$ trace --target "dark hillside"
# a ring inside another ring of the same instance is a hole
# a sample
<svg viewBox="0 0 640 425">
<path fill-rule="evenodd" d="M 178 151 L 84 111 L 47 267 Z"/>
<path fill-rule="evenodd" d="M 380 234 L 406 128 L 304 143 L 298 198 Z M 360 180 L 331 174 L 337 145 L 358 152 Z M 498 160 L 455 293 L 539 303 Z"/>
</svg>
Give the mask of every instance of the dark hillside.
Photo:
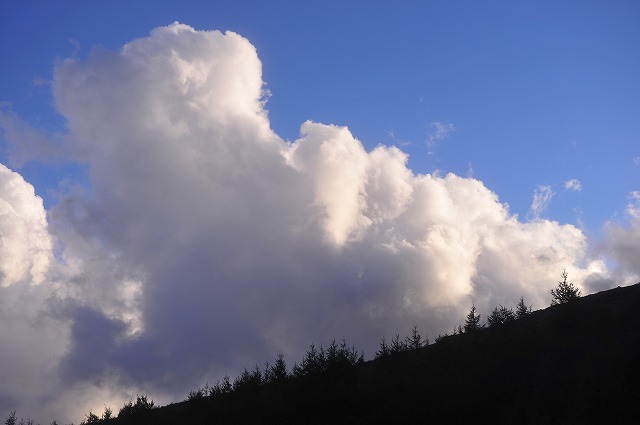
<svg viewBox="0 0 640 425">
<path fill-rule="evenodd" d="M 637 424 L 640 417 L 640 283 L 587 296 L 572 302 L 534 312 L 517 321 L 474 332 L 446 337 L 436 343 L 414 351 L 404 352 L 318 376 L 305 376 L 167 406 L 138 415 L 109 421 L 115 424 L 333 424 L 409 423 L 447 424 L 464 422 L 506 424 Z"/>
</svg>

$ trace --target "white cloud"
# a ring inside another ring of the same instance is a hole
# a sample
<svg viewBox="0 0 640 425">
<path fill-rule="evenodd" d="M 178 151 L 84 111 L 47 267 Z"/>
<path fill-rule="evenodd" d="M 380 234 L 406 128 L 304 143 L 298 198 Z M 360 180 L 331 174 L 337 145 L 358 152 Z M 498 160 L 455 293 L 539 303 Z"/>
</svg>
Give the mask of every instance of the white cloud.
<svg viewBox="0 0 640 425">
<path fill-rule="evenodd" d="M 90 168 L 91 191 L 70 190 L 50 212 L 50 226 L 60 247 L 50 293 L 39 302 L 62 329 L 64 349 L 53 352 L 58 388 L 83 388 L 97 396 L 141 388 L 158 398 L 177 399 L 206 380 L 210 381 L 284 352 L 290 361 L 298 360 L 308 344 L 344 337 L 373 355 L 380 337 L 408 331 L 415 322 L 432 337 L 460 323 L 472 300 L 484 312 L 496 305 L 515 303 L 521 295 L 537 308 L 545 305 L 562 269 L 567 268 L 576 284 L 601 269 L 601 264 L 586 259 L 586 238 L 576 227 L 543 220 L 521 223 L 481 181 L 452 175 L 415 175 L 407 166 L 407 155 L 396 147 L 379 146 L 369 153 L 347 128 L 306 121 L 301 127 L 301 137 L 288 145 L 271 130 L 264 105 L 261 65 L 254 47 L 238 34 L 202 31 L 178 24 L 155 29 L 149 37 L 132 41 L 116 53 L 96 48 L 86 60 L 65 60 L 57 67 L 53 84 L 57 107 L 69 124 L 68 148 Z M 537 219 L 553 195 L 549 186 L 537 188 L 532 209 Z M 62 410 L 72 398 L 51 390 L 49 411 Z M 435 123 L 434 143 L 455 130 L 451 124 Z M 96 400 L 89 398 L 75 409 L 94 407 Z M 12 390 L 2 382 L 0 393 Z"/>
<path fill-rule="evenodd" d="M 638 166 L 640 166 L 640 156 L 633 158 L 633 163 Z"/>
<path fill-rule="evenodd" d="M 35 195 L 34 188 L 17 173 L 0 164 L 0 342 L 0 377 L 0 412 L 5 413 L 11 406 L 15 408 L 40 405 L 38 400 L 48 397 L 56 391 L 55 363 L 67 347 L 67 340 L 57 321 L 49 319 L 43 311 L 46 301 L 52 293 L 52 286 L 49 282 L 53 243 L 48 229 L 46 213 L 41 198 Z"/>
<path fill-rule="evenodd" d="M 451 133 L 455 131 L 455 126 L 451 123 L 444 123 L 435 121 L 431 123 L 431 127 L 435 127 L 435 131 L 428 135 L 427 142 L 428 154 L 432 155 L 437 144 L 437 143 L 447 138 Z"/>
<path fill-rule="evenodd" d="M 618 281 L 629 283 L 627 284 L 640 282 L 640 264 L 637 262 L 640 257 L 640 191 L 634 191 L 629 194 L 629 203 L 627 206 L 626 211 L 628 222 L 625 224 L 610 222 L 605 227 L 605 250 L 617 264 L 615 271 Z"/>
<path fill-rule="evenodd" d="M 551 186 L 545 185 L 538 185 L 534 192 L 531 208 L 530 206 L 530 215 L 534 218 L 539 218 L 542 213 L 547 209 L 551 200 L 554 195 Z"/>
<path fill-rule="evenodd" d="M 582 186 L 580 181 L 577 179 L 570 179 L 564 183 L 565 190 L 570 190 L 574 191 L 579 192 L 582 190 Z"/>
<path fill-rule="evenodd" d="M 302 138 L 297 141 L 287 155 L 290 162 L 295 169 L 309 176 L 312 183 L 316 204 L 323 209 L 325 216 L 323 220 L 325 230 L 332 241 L 339 245 L 344 244 L 350 236 L 355 236 L 369 224 L 370 220 L 362 214 L 366 202 L 365 195 L 365 187 L 368 157 L 363 147 L 351 134 L 346 127 L 329 126 L 308 122 L 301 127 Z"/>
<path fill-rule="evenodd" d="M 52 247 L 52 242 L 47 229 L 46 213 L 44 209 L 42 199 L 36 196 L 33 186 L 28 183 L 18 174 L 10 170 L 0 163 L 0 234 L 2 238 L 0 244 L 0 287 L 6 287 L 19 282 L 28 282 L 36 284 L 42 282 L 49 266 Z"/>
<path fill-rule="evenodd" d="M 640 191 L 634 191 L 629 193 L 629 198 L 630 202 L 627 206 L 626 211 L 633 221 L 640 221 Z"/>
</svg>

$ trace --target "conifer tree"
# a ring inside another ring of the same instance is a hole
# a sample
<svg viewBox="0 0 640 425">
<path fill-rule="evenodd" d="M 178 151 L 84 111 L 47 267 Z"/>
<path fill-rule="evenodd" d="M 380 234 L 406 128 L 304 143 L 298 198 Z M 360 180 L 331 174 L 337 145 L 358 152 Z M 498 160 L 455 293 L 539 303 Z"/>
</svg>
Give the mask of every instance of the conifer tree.
<svg viewBox="0 0 640 425">
<path fill-rule="evenodd" d="M 380 347 L 378 351 L 376 353 L 376 358 L 379 358 L 388 356 L 391 352 L 390 347 L 387 345 L 386 340 L 383 336 L 382 339 L 380 343 Z"/>
<path fill-rule="evenodd" d="M 260 386 L 264 383 L 264 377 L 257 363 L 251 375 L 251 385 L 255 387 Z"/>
<path fill-rule="evenodd" d="M 112 415 L 113 413 L 111 408 L 107 406 L 105 406 L 105 410 L 102 416 L 102 420 L 108 420 L 112 418 Z"/>
<path fill-rule="evenodd" d="M 556 289 L 551 289 L 552 300 L 551 305 L 563 304 L 574 300 L 582 296 L 580 289 L 573 284 L 572 282 L 568 282 L 568 273 L 563 269 L 562 279 Z"/>
<path fill-rule="evenodd" d="M 88 415 L 86 415 L 86 419 L 80 423 L 82 424 L 80 425 L 85 425 L 98 423 L 100 420 L 100 418 L 95 414 L 90 411 Z"/>
<path fill-rule="evenodd" d="M 324 349 L 321 347 L 319 352 L 316 348 L 314 344 L 311 344 L 302 361 L 300 365 L 295 365 L 294 370 L 294 374 L 297 376 L 304 376 L 315 375 L 321 372 L 324 368 L 325 356 Z"/>
<path fill-rule="evenodd" d="M 480 315 L 476 314 L 477 310 L 473 303 L 472 306 L 466 318 L 464 326 L 464 332 L 467 333 L 476 331 L 481 329 L 480 321 L 481 317 Z"/>
<path fill-rule="evenodd" d="M 235 379 L 233 383 L 233 391 L 237 391 L 241 389 L 243 389 L 250 385 L 251 377 L 251 373 L 247 370 L 246 366 L 242 373 L 237 377 Z"/>
<path fill-rule="evenodd" d="M 515 315 L 512 309 L 502 306 L 498 307 L 495 307 L 491 314 L 487 317 L 487 324 L 489 327 L 498 325 L 506 323 L 515 320 Z"/>
<path fill-rule="evenodd" d="M 226 374 L 223 378 L 222 383 L 220 387 L 221 391 L 221 393 L 229 393 L 232 391 L 233 387 L 230 381 L 230 377 Z"/>
<path fill-rule="evenodd" d="M 334 338 L 330 344 L 326 352 L 326 363 L 327 369 L 331 369 L 335 367 L 339 364 L 339 352 L 337 343 Z"/>
<path fill-rule="evenodd" d="M 517 319 L 519 319 L 525 316 L 531 312 L 531 306 L 527 307 L 525 303 L 524 302 L 522 295 L 517 305 L 515 314 Z"/>
<path fill-rule="evenodd" d="M 402 341 L 400 341 L 400 339 L 399 334 L 395 334 L 397 335 L 392 339 L 390 349 L 391 353 L 393 354 L 401 352 L 406 351 L 406 344 Z"/>
<path fill-rule="evenodd" d="M 424 343 L 422 336 L 419 332 L 417 325 L 413 325 L 411 336 L 406 337 L 405 344 L 408 350 L 415 350 L 423 347 Z"/>
<path fill-rule="evenodd" d="M 14 411 L 12 411 L 8 416 L 6 420 L 5 421 L 5 425 L 16 425 L 16 412 Z"/>
<path fill-rule="evenodd" d="M 274 381 L 273 376 L 273 368 L 270 364 L 268 360 L 267 360 L 264 367 L 263 378 L 265 383 L 270 383 Z"/>
<path fill-rule="evenodd" d="M 279 352 L 273 367 L 271 369 L 271 377 L 273 381 L 280 381 L 285 380 L 288 376 L 287 368 L 283 353 Z"/>
</svg>

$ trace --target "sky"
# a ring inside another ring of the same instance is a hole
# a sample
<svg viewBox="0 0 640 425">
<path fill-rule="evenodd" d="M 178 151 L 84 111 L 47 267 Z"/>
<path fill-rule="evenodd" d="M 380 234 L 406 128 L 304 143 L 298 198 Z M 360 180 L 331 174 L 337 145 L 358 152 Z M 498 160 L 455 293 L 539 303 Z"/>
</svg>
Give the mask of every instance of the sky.
<svg viewBox="0 0 640 425">
<path fill-rule="evenodd" d="M 183 400 L 190 390 L 274 359 L 281 351 L 291 366 L 310 345 L 345 338 L 372 359 L 381 338 L 408 334 L 414 324 L 432 339 L 460 324 L 472 303 L 484 317 L 497 305 L 514 306 L 522 296 L 535 310 L 547 306 L 564 269 L 584 294 L 640 282 L 640 4 L 630 1 L 504 2 L 247 2 L 6 1 L 0 7 L 0 376 L 0 415 L 16 414 L 43 423 L 79 423 L 90 410 L 99 414 L 109 405 L 114 411 L 143 392 L 161 404 Z"/>
</svg>

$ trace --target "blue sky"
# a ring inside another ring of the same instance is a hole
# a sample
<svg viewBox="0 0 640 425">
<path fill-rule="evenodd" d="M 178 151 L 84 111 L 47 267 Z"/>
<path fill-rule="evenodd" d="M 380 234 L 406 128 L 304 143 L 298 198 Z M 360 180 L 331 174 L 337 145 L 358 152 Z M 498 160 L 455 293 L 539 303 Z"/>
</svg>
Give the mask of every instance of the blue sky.
<svg viewBox="0 0 640 425">
<path fill-rule="evenodd" d="M 381 337 L 407 333 L 415 323 L 432 338 L 459 325 L 473 302 L 484 316 L 496 305 L 512 306 L 522 297 L 536 309 L 546 307 L 564 268 L 584 293 L 639 282 L 640 270 L 640 4 L 630 1 L 510 2 L 506 1 L 338 2 L 298 2 L 25 1 L 3 3 L 0 10 L 0 312 L 0 339 L 14 342 L 0 347 L 0 416 L 14 410 L 43 423 L 80 421 L 90 409 L 117 408 L 142 391 L 164 404 L 181 399 L 192 389 L 284 353 L 288 362 L 298 361 L 307 346 L 345 337 L 371 357 Z"/>
</svg>

